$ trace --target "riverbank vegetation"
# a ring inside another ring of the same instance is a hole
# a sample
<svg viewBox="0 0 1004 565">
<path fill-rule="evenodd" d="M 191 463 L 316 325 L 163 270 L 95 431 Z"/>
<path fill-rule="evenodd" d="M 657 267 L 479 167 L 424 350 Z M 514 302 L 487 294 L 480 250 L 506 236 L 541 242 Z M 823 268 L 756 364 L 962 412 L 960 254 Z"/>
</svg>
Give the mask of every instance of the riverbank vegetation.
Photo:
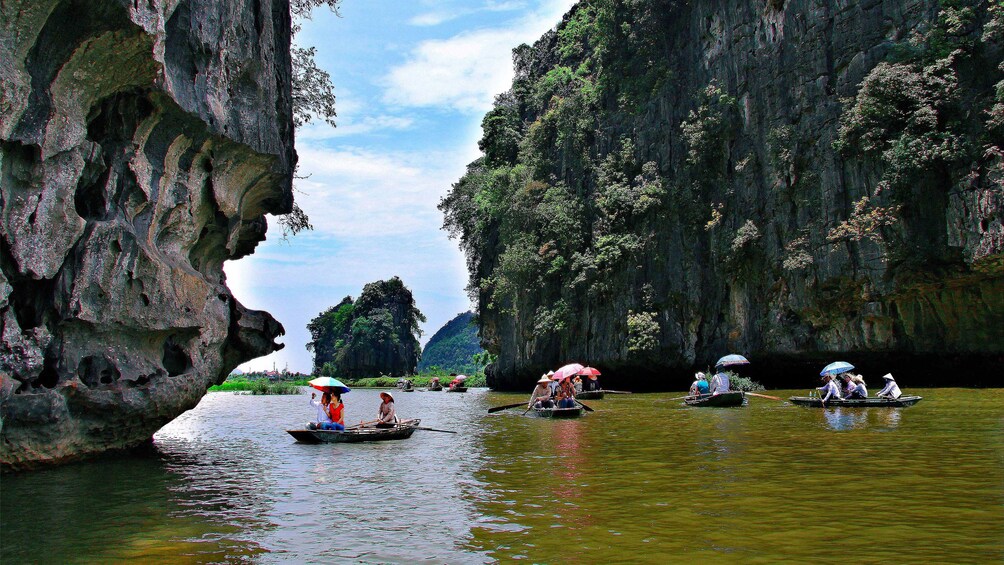
<svg viewBox="0 0 1004 565">
<path fill-rule="evenodd" d="M 307 386 L 307 379 L 285 380 L 271 380 L 264 378 L 248 378 L 242 376 L 234 378 L 229 378 L 223 383 L 209 388 L 209 392 L 244 392 L 255 395 L 281 395 L 298 394 L 303 386 Z"/>
</svg>

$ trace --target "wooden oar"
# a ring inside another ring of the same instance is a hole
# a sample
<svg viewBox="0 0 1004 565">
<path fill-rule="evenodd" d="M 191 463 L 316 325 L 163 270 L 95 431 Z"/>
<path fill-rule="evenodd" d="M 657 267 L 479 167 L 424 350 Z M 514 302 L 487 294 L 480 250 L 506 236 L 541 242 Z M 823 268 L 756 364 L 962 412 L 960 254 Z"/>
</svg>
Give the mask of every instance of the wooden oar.
<svg viewBox="0 0 1004 565">
<path fill-rule="evenodd" d="M 667 400 L 671 401 L 674 400 L 678 400 L 692 397 L 693 395 L 687 395 L 685 396 L 677 397 L 669 399 Z M 700 396 L 702 395 L 697 395 Z"/>
<path fill-rule="evenodd" d="M 578 403 L 578 404 L 588 412 L 594 412 L 594 409 L 591 408 L 580 401 L 576 400 L 574 401 Z"/>
<path fill-rule="evenodd" d="M 369 424 L 372 424 L 378 422 L 378 420 L 372 420 L 370 421 L 364 422 L 360 422 L 360 424 L 347 427 L 345 428 L 348 429 L 356 429 L 364 427 Z"/>
<path fill-rule="evenodd" d="M 454 431 L 436 429 L 425 427 L 415 427 L 416 430 L 423 430 L 436 432 L 447 433 L 455 434 L 458 432 Z"/>
<path fill-rule="evenodd" d="M 629 391 L 625 391 L 609 390 L 604 389 L 600 391 L 609 394 L 631 394 L 633 393 Z"/>
<path fill-rule="evenodd" d="M 782 401 L 783 399 L 778 397 L 767 395 L 749 392 L 745 392 L 746 395 L 751 396 L 761 397 L 774 400 Z"/>
<path fill-rule="evenodd" d="M 520 403 L 516 403 L 508 405 L 493 407 L 488 409 L 488 413 L 492 413 L 511 408 L 519 407 L 525 405 L 521 401 Z"/>
</svg>

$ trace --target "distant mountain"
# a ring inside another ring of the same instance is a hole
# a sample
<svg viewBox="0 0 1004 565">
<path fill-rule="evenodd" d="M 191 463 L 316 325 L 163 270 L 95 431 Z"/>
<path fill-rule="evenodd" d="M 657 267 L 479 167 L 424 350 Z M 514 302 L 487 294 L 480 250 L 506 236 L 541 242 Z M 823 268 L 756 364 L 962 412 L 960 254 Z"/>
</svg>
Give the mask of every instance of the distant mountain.
<svg viewBox="0 0 1004 565">
<path fill-rule="evenodd" d="M 480 345 L 473 312 L 467 312 L 458 315 L 435 333 L 424 348 L 421 359 L 418 365 L 418 371 L 422 372 L 433 366 L 452 372 L 463 373 L 472 373 L 476 371 L 477 367 L 473 361 L 473 356 L 483 351 Z"/>
</svg>

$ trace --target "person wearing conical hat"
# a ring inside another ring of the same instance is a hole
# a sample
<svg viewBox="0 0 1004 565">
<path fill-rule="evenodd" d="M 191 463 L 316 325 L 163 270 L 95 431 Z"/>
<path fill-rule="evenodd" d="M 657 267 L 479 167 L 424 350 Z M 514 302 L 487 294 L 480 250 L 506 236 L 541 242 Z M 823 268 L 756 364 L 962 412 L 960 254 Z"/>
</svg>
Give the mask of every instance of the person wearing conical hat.
<svg viewBox="0 0 1004 565">
<path fill-rule="evenodd" d="M 824 384 L 822 387 L 816 387 L 820 392 L 821 402 L 825 407 L 825 402 L 831 399 L 840 400 L 842 399 L 839 387 L 834 381 L 834 376 L 827 374 L 822 377 Z"/>
<path fill-rule="evenodd" d="M 531 398 L 528 404 L 528 408 L 551 408 L 555 405 L 552 400 L 549 385 L 551 381 L 547 375 L 542 375 L 532 393 Z"/>
<path fill-rule="evenodd" d="M 887 374 L 882 377 L 886 380 L 886 385 L 877 395 L 877 397 L 894 399 L 898 399 L 902 394 L 894 378 L 891 374 Z"/>
<path fill-rule="evenodd" d="M 851 379 L 852 386 L 846 398 L 851 399 L 867 399 L 867 389 L 865 385 L 863 377 L 860 375 L 853 375 Z"/>
<path fill-rule="evenodd" d="M 376 427 L 393 427 L 398 421 L 394 404 L 394 400 L 391 394 L 387 392 L 381 392 L 380 395 L 382 402 L 379 408 L 378 415 L 378 419 Z"/>
</svg>

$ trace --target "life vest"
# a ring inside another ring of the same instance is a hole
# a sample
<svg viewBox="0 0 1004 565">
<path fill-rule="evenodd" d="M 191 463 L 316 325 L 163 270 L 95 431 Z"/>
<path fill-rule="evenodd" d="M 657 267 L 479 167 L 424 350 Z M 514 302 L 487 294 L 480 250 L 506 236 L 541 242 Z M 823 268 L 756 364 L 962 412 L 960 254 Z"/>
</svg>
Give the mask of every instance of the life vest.
<svg viewBox="0 0 1004 565">
<path fill-rule="evenodd" d="M 329 404 L 328 408 L 330 417 L 332 422 L 335 423 L 344 425 L 343 416 L 344 408 L 344 404 L 341 402 L 334 402 L 334 401 Z"/>
</svg>

